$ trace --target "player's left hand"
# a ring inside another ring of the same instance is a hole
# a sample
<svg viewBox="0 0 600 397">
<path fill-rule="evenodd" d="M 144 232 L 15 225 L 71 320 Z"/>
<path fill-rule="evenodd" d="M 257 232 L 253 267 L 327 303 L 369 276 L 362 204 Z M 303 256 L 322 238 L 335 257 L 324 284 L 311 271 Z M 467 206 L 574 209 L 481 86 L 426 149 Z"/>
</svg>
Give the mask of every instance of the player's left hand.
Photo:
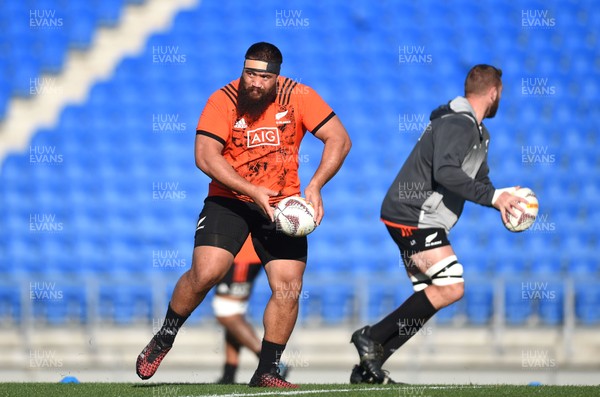
<svg viewBox="0 0 600 397">
<path fill-rule="evenodd" d="M 324 214 L 322 199 L 320 189 L 311 186 L 307 186 L 305 190 L 305 197 L 306 201 L 312 205 L 315 211 L 315 221 L 318 226 L 320 224 Z"/>
</svg>

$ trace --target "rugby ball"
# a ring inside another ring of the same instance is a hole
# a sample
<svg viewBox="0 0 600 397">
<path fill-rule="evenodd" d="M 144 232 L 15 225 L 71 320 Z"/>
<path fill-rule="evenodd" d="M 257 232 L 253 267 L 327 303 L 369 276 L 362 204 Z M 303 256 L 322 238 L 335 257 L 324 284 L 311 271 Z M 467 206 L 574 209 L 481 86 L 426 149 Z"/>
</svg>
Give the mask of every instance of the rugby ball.
<svg viewBox="0 0 600 397">
<path fill-rule="evenodd" d="M 291 196 L 280 201 L 275 208 L 274 212 L 274 216 L 277 230 L 289 236 L 296 237 L 301 237 L 310 234 L 317 227 L 314 217 L 314 208 L 304 198 L 297 196 Z"/>
<path fill-rule="evenodd" d="M 523 212 L 517 209 L 513 209 L 518 215 L 517 217 L 510 215 L 512 214 L 506 213 L 508 222 L 503 225 L 511 232 L 521 232 L 526 230 L 532 226 L 538 214 L 538 201 L 534 192 L 528 188 L 519 188 L 510 194 L 523 198 L 527 200 L 527 204 L 520 203 L 520 207 L 524 207 L 525 211 Z"/>
</svg>

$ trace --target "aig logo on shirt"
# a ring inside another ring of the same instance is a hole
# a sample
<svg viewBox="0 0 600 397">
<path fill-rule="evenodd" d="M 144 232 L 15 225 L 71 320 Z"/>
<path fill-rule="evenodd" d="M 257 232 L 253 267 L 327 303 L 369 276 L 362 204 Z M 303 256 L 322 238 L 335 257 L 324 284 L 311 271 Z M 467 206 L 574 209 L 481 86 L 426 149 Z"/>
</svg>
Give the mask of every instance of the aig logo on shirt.
<svg viewBox="0 0 600 397">
<path fill-rule="evenodd" d="M 246 132 L 247 136 L 247 146 L 248 148 L 267 145 L 268 146 L 280 146 L 280 139 L 279 132 L 278 128 L 272 127 L 265 127 L 252 130 Z"/>
</svg>

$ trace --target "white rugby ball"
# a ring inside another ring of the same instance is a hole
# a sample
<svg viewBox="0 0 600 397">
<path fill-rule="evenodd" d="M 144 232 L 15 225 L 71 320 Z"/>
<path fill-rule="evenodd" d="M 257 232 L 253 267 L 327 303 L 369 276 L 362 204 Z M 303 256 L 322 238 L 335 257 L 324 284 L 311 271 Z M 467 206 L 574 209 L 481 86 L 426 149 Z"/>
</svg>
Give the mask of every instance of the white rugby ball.
<svg viewBox="0 0 600 397">
<path fill-rule="evenodd" d="M 503 225 L 511 232 L 521 232 L 526 230 L 532 226 L 537 216 L 539 208 L 538 200 L 534 192 L 528 188 L 520 188 L 510 194 L 526 199 L 528 204 L 520 203 L 520 206 L 526 210 L 523 212 L 515 208 L 514 210 L 518 215 L 517 217 L 510 215 L 512 214 L 506 213 L 508 222 Z"/>
<path fill-rule="evenodd" d="M 274 213 L 275 221 L 277 230 L 282 232 L 287 235 L 294 237 L 301 237 L 310 234 L 317 227 L 314 217 L 314 208 L 304 198 L 297 196 L 291 196 L 280 201 L 275 208 Z"/>
</svg>

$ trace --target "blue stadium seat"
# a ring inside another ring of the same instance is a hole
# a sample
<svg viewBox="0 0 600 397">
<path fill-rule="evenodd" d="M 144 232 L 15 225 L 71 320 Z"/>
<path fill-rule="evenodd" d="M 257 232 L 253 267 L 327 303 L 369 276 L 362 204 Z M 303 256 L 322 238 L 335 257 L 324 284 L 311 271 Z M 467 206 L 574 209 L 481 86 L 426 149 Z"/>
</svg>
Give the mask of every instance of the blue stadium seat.
<svg viewBox="0 0 600 397">
<path fill-rule="evenodd" d="M 60 298 L 54 299 L 41 300 L 42 309 L 47 322 L 51 325 L 63 325 L 73 323 L 84 324 L 87 320 L 87 294 L 84 286 L 64 285 L 57 283 L 57 294 L 60 294 Z M 34 305 L 34 314 L 38 303 L 37 300 Z M 39 313 L 36 317 L 40 317 Z"/>
<path fill-rule="evenodd" d="M 462 306 L 461 302 L 458 302 L 451 305 L 441 309 L 437 312 L 434 318 L 436 323 L 441 324 L 450 324 L 458 315 Z"/>
<path fill-rule="evenodd" d="M 392 290 L 395 292 L 393 305 L 394 309 L 398 307 L 406 301 L 414 292 L 412 285 L 407 277 L 405 277 L 403 273 L 398 278 L 398 284 L 391 286 Z"/>
<path fill-rule="evenodd" d="M 152 290 L 147 284 L 135 284 L 131 285 L 125 284 L 112 284 L 107 284 L 101 285 L 99 295 L 98 310 L 100 319 L 118 324 L 131 324 L 137 321 L 147 321 L 151 319 L 152 315 Z"/>
<path fill-rule="evenodd" d="M 78 275 L 81 271 L 81 264 L 73 257 L 73 253 L 71 249 L 71 237 L 66 222 L 61 222 L 63 225 L 62 231 L 56 233 L 44 235 L 39 237 L 40 250 L 46 255 L 47 260 L 44 260 L 44 272 L 49 274 L 62 275 L 66 277 Z"/>
<path fill-rule="evenodd" d="M 74 266 L 78 267 L 78 274 L 89 276 L 101 276 L 108 272 L 109 258 L 105 251 L 105 247 L 102 241 L 93 235 L 89 235 L 92 230 L 98 226 L 96 222 L 90 222 L 83 227 L 77 229 L 79 235 L 82 236 L 76 243 L 71 260 Z"/>
<path fill-rule="evenodd" d="M 345 272 L 352 271 L 355 264 L 344 252 L 343 247 L 337 246 L 333 247 L 329 237 L 322 234 L 320 234 L 321 238 L 309 246 L 309 253 L 307 267 L 307 271 L 311 273 L 323 273 L 327 274 L 332 271 L 341 272 Z M 327 249 L 328 245 L 332 247 L 331 249 Z"/>
<path fill-rule="evenodd" d="M 330 324 L 334 325 L 339 324 L 350 319 L 353 313 L 354 306 L 354 300 L 353 285 L 345 283 L 340 284 L 336 283 L 332 283 L 323 291 L 322 300 L 322 318 L 325 324 Z M 305 290 L 307 293 L 305 298 L 310 299 L 310 291 Z M 303 298 L 305 295 L 301 295 Z"/>
<path fill-rule="evenodd" d="M 560 274 L 564 272 L 563 265 L 561 258 L 556 256 L 554 253 L 550 252 L 549 253 L 546 247 L 546 251 L 531 256 L 531 260 L 530 270 L 532 274 L 543 275 L 553 275 Z"/>
<path fill-rule="evenodd" d="M 76 6 L 74 5 L 68 8 L 68 12 L 65 18 L 65 24 L 69 38 L 69 42 L 70 46 L 76 49 L 88 49 L 92 43 L 96 30 L 97 16 L 95 8 L 87 7 L 80 5 Z"/>
<path fill-rule="evenodd" d="M 523 256 L 522 252 L 518 252 L 513 249 L 506 251 L 502 251 L 498 249 L 490 251 L 494 253 L 494 256 L 489 260 L 493 263 L 492 268 L 495 274 L 510 276 L 523 273 L 530 269 L 526 269 L 527 262 Z"/>
<path fill-rule="evenodd" d="M 492 319 L 494 308 L 493 302 L 494 290 L 493 283 L 482 278 L 472 279 L 468 280 L 465 287 L 465 310 L 469 323 L 476 325 L 480 325 L 489 324 Z"/>
<path fill-rule="evenodd" d="M 600 324 L 600 290 L 598 282 L 578 279 L 575 285 L 575 312 L 578 322 L 584 325 L 595 325 Z"/>
<path fill-rule="evenodd" d="M 528 297 L 524 292 L 523 281 L 506 282 L 505 293 L 505 319 L 508 325 L 523 325 L 532 314 L 533 312 L 533 299 Z"/>
<path fill-rule="evenodd" d="M 13 274 L 26 275 L 39 275 L 44 273 L 46 269 L 44 265 L 43 256 L 34 240 L 35 236 L 34 232 L 25 231 L 18 239 L 16 239 L 9 244 L 6 251 L 7 255 L 6 260 L 8 268 L 12 271 Z M 20 225 L 20 228 L 29 227 L 28 222 L 24 225 Z"/>
<path fill-rule="evenodd" d="M 4 115 L 8 107 L 10 96 L 12 91 L 11 82 L 7 79 L 3 79 L 0 83 L 0 120 L 4 118 Z M 8 60 L 0 58 L 0 74 L 4 76 L 9 76 L 10 65 Z M 0 51 L 4 51 L 3 43 L 0 40 Z"/>
<path fill-rule="evenodd" d="M 597 257 L 596 252 L 592 250 L 587 250 L 589 251 L 575 253 L 568 255 L 563 259 L 567 261 L 568 271 L 569 274 L 576 277 L 597 276 L 600 271 L 600 263 Z"/>
<path fill-rule="evenodd" d="M 16 96 L 25 97 L 33 96 L 44 91 L 53 88 L 49 84 L 51 80 L 40 77 L 40 62 L 38 58 L 30 54 L 20 55 L 14 59 L 11 72 L 12 78 L 12 94 Z"/>
<path fill-rule="evenodd" d="M 12 284 L 7 284 L 4 282 L 0 286 L 0 318 L 3 322 L 9 323 L 19 324 L 21 319 L 21 302 L 22 295 L 18 283 Z M 10 279 L 6 278 L 2 280 L 7 281 Z"/>
<path fill-rule="evenodd" d="M 548 282 L 548 283 L 539 302 L 539 313 L 542 323 L 546 325 L 558 325 L 562 323 L 564 316 L 564 283 L 561 281 Z"/>
<path fill-rule="evenodd" d="M 63 67 L 67 56 L 68 46 L 68 38 L 65 32 L 61 29 L 54 30 L 48 30 L 41 35 L 38 44 L 37 52 L 41 61 L 41 70 L 44 72 L 55 74 L 59 73 Z"/>
<path fill-rule="evenodd" d="M 311 282 L 315 279 L 305 277 L 299 303 L 299 311 L 298 322 L 302 324 L 319 322 L 322 319 L 326 309 L 323 303 L 323 298 L 326 293 L 327 295 L 328 286 L 332 283 L 326 281 L 333 273 L 320 275 L 317 283 Z M 328 307 L 327 310 L 334 310 L 334 307 Z M 334 312 L 334 318 L 338 316 L 338 314 Z M 258 311 L 259 307 L 254 309 Z"/>
<path fill-rule="evenodd" d="M 271 296 L 271 291 L 269 286 L 265 279 L 261 280 L 259 279 L 255 284 L 255 285 L 249 300 L 248 312 L 248 316 L 254 323 L 258 323 L 262 322 L 264 312 L 266 305 L 269 300 Z"/>
<path fill-rule="evenodd" d="M 395 304 L 396 302 L 395 296 L 397 287 L 388 285 L 380 286 L 370 285 L 368 288 L 368 295 L 367 299 L 368 305 L 368 310 L 367 314 L 369 322 L 379 321 L 397 307 Z"/>
<path fill-rule="evenodd" d="M 118 24 L 123 8 L 123 4 L 124 0 L 101 0 L 95 2 L 96 11 L 98 15 L 98 22 L 103 25 L 110 26 L 114 26 Z"/>
</svg>

